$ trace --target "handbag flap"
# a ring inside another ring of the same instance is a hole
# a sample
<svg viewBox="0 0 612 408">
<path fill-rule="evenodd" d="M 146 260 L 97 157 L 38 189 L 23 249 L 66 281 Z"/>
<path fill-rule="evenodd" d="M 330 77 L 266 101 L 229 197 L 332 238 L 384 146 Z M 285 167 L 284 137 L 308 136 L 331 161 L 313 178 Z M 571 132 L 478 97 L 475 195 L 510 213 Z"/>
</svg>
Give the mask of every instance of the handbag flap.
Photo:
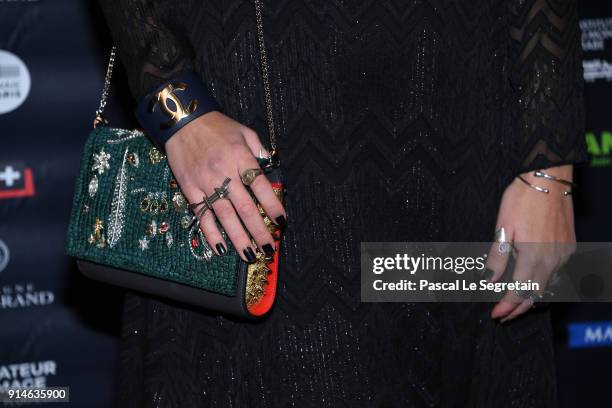
<svg viewBox="0 0 612 408">
<path fill-rule="evenodd" d="M 66 251 L 68 255 L 81 259 L 187 285 L 223 295 L 235 296 L 238 267 L 241 261 L 230 241 L 226 239 L 228 252 L 218 257 L 208 245 L 197 224 L 191 222 L 193 214 L 187 207 L 187 201 L 181 192 L 164 155 L 156 149 L 146 136 L 138 130 L 128 130 L 100 126 L 92 131 L 87 140 L 77 181 L 67 237 Z"/>
</svg>

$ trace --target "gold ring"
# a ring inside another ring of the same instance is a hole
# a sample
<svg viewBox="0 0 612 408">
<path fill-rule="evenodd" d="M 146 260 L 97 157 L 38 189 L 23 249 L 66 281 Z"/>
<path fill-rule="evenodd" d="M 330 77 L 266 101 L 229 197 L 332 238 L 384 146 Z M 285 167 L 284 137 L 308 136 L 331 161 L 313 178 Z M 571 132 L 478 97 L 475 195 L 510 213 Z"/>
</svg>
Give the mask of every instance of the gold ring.
<svg viewBox="0 0 612 408">
<path fill-rule="evenodd" d="M 263 172 L 260 168 L 250 168 L 246 170 L 241 174 L 241 180 L 244 185 L 249 186 L 253 182 L 255 178 L 264 173 Z"/>
</svg>

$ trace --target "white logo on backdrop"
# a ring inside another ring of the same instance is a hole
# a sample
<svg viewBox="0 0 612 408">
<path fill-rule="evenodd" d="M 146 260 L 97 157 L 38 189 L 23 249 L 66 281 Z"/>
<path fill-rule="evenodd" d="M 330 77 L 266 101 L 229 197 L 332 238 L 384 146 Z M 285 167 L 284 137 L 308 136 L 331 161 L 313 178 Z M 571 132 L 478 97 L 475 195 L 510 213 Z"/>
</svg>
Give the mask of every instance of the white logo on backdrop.
<svg viewBox="0 0 612 408">
<path fill-rule="evenodd" d="M 612 17 L 606 18 L 584 19 L 579 22 L 582 33 L 582 49 L 585 51 L 601 51 L 605 50 L 606 41 L 612 38 Z"/>
<path fill-rule="evenodd" d="M 46 387 L 48 377 L 57 375 L 57 363 L 53 360 L 47 360 L 43 361 L 37 361 L 0 365 L 0 390 L 5 390 L 9 388 L 37 388 Z"/>
<path fill-rule="evenodd" d="M 587 82 L 594 82 L 595 80 L 602 79 L 609 81 L 612 81 L 612 64 L 607 61 L 598 59 L 592 60 L 583 60 L 583 70 L 584 80 Z"/>
<path fill-rule="evenodd" d="M 580 20 L 580 26 L 582 33 L 582 48 L 584 52 L 585 58 L 583 62 L 584 78 L 585 82 L 593 82 L 597 80 L 601 80 L 612 81 L 612 62 L 600 58 L 608 55 L 602 55 L 606 50 L 606 44 L 608 40 L 612 39 L 612 17 L 604 18 L 586 19 Z M 599 58 L 588 59 L 589 56 L 595 56 Z"/>
<path fill-rule="evenodd" d="M 19 284 L 5 285 L 0 288 L 0 310 L 7 309 L 27 308 L 37 306 L 46 306 L 54 303 L 55 297 L 55 292 L 48 290 L 37 290 L 31 282 L 23 284 Z"/>
<path fill-rule="evenodd" d="M 3 182 L 6 186 L 7 187 L 13 187 L 13 186 L 17 180 L 21 179 L 21 172 L 15 170 L 13 167 L 9 165 L 10 166 L 5 166 L 4 170 L 0 172 L 0 181 L 4 181 Z"/>
<path fill-rule="evenodd" d="M 29 70 L 23 61 L 16 55 L 8 51 L 0 50 L 0 114 L 7 113 L 12 111 L 20 106 L 26 99 L 29 93 L 31 85 L 31 80 Z"/>
</svg>

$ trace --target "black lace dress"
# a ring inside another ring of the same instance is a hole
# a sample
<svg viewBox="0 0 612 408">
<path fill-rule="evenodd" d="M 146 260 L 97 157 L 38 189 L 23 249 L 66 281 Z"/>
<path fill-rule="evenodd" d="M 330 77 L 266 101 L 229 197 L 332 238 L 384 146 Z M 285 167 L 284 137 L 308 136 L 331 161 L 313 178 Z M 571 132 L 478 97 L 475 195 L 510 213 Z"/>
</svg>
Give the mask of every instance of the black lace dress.
<svg viewBox="0 0 612 408">
<path fill-rule="evenodd" d="M 287 189 L 288 226 L 282 245 L 279 296 L 269 319 L 248 324 L 133 294 L 126 298 L 118 395 L 124 407 L 542 407 L 557 405 L 549 314 L 535 311 L 511 324 L 501 325 L 489 319 L 491 304 L 360 304 L 359 242 L 364 241 L 491 241 L 502 191 L 519 172 L 584 160 L 580 38 L 574 1 L 550 0 L 263 0 L 263 10 L 274 106 Z M 199 72 L 229 116 L 255 129 L 267 140 L 253 1 L 189 1 L 110 0 L 101 2 L 136 98 L 164 79 L 192 69 Z"/>
</svg>

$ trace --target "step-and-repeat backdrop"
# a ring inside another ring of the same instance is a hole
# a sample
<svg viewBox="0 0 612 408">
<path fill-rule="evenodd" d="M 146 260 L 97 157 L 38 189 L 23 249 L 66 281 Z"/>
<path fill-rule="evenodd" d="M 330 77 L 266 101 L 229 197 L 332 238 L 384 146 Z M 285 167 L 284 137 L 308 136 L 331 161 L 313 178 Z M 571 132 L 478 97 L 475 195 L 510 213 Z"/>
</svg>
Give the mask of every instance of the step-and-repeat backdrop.
<svg viewBox="0 0 612 408">
<path fill-rule="evenodd" d="M 70 386 L 71 407 L 111 407 L 115 376 L 117 343 L 121 312 L 121 290 L 87 280 L 79 275 L 72 260 L 62 254 L 73 189 L 83 143 L 90 129 L 93 112 L 97 106 L 110 42 L 101 13 L 94 2 L 83 0 L 0 0 L 0 387 L 25 386 Z M 578 234 L 581 241 L 612 241 L 612 14 L 612 3 L 594 0 L 582 0 L 580 4 L 585 83 L 588 116 L 585 138 L 591 155 L 590 163 L 576 171 L 580 190 L 576 197 Z M 612 304 L 569 304 L 554 306 L 559 392 L 563 407 L 589 407 L 612 406 L 612 396 L 610 388 L 612 357 Z M 133 119 L 124 113 L 133 111 L 124 79 L 119 70 L 114 84 L 109 116 L 120 126 L 133 126 Z"/>
</svg>

